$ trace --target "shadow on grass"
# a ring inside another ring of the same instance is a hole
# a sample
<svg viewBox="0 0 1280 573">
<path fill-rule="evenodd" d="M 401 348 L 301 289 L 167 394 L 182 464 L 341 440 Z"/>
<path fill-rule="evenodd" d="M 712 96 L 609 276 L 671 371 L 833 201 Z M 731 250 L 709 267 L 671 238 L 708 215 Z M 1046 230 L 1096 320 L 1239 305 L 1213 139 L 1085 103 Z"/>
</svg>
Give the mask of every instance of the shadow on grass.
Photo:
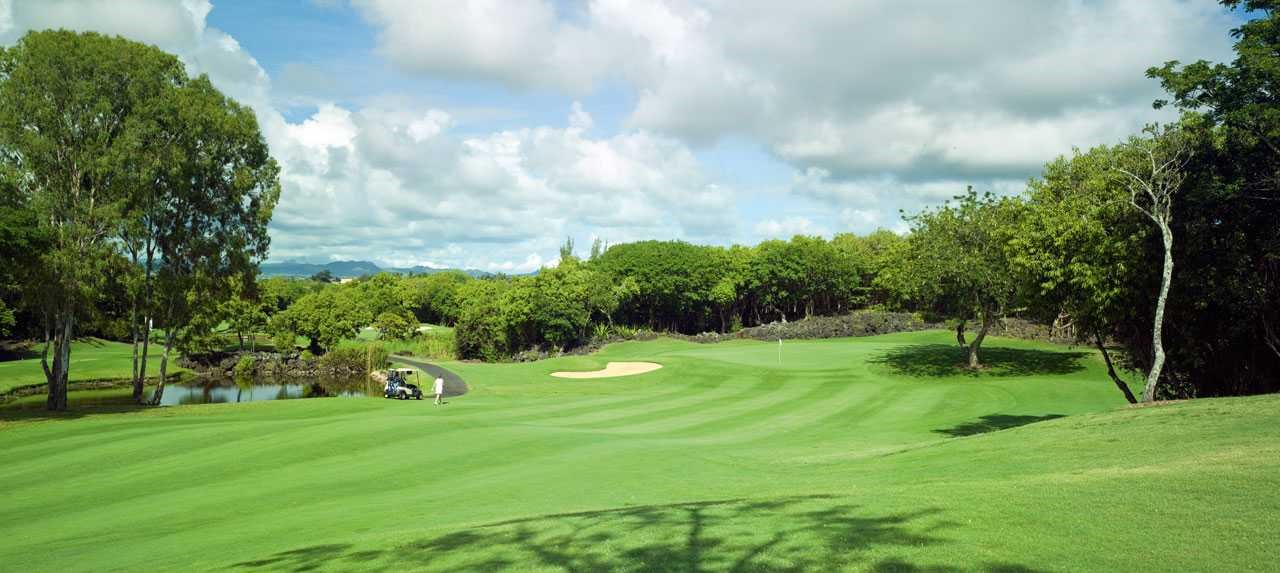
<svg viewBox="0 0 1280 573">
<path fill-rule="evenodd" d="M 131 382 L 127 379 L 72 381 L 69 386 L 67 411 L 46 411 L 47 385 L 24 387 L 0 396 L 0 422 L 51 419 L 74 419 L 99 415 L 131 413 L 155 408 L 136 404 L 133 400 Z M 155 386 L 149 382 L 144 389 L 145 396 L 150 396 Z M 184 379 L 181 375 L 175 375 L 173 384 Z"/>
<path fill-rule="evenodd" d="M 963 423 L 950 428 L 938 429 L 933 432 L 955 437 L 961 437 L 996 431 L 1063 417 L 1065 416 L 1057 414 L 1050 414 L 1042 416 L 994 414 L 980 417 L 977 421 Z"/>
<path fill-rule="evenodd" d="M 39 358 L 41 354 L 35 344 L 29 341 L 0 341 L 0 362 L 4 361 L 34 359 Z"/>
<path fill-rule="evenodd" d="M 351 545 L 318 545 L 276 553 L 268 557 L 234 564 L 234 568 L 306 571 L 323 567 L 389 571 L 408 570 L 489 571 L 512 568 L 575 571 L 767 571 L 832 570 L 854 567 L 882 571 L 960 571 L 948 566 L 916 566 L 900 558 L 872 558 L 889 550 L 925 547 L 948 542 L 939 534 L 958 525 L 942 518 L 940 509 L 925 509 L 901 514 L 873 515 L 856 506 L 818 495 L 757 500 L 735 499 L 660 505 L 630 506 L 605 510 L 555 514 L 498 522 L 415 541 L 386 550 L 354 551 Z M 1029 572 L 1033 569 L 1015 564 L 989 563 L 978 566 L 987 571 Z"/>
<path fill-rule="evenodd" d="M 71 391 L 68 395 L 68 409 L 64 411 L 49 411 L 45 409 L 46 397 L 42 394 L 34 394 L 0 401 L 0 422 L 51 419 L 74 419 L 92 416 L 137 412 L 151 407 L 137 405 L 132 399 L 131 389 L 123 385 L 104 389 L 95 389 L 91 391 Z"/>
<path fill-rule="evenodd" d="M 968 356 L 967 349 L 954 345 L 930 344 L 897 347 L 880 356 L 872 358 L 870 362 L 885 365 L 898 374 L 920 377 L 987 376 L 1011 377 L 1050 374 L 1067 374 L 1085 369 L 1080 362 L 1088 353 L 1074 351 L 1057 351 L 995 347 L 982 347 L 979 356 L 983 367 L 975 371 L 967 367 Z"/>
</svg>

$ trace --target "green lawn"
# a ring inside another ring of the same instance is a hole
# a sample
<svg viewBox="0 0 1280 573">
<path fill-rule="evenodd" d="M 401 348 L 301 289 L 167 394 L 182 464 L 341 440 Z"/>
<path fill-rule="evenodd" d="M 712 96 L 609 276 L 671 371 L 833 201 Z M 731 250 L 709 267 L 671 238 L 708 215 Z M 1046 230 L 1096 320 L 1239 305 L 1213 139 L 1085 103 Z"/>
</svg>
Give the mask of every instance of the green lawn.
<svg viewBox="0 0 1280 573">
<path fill-rule="evenodd" d="M 995 338 L 987 355 L 994 367 L 973 377 L 951 367 L 963 359 L 945 331 L 866 338 L 784 343 L 780 365 L 777 345 L 746 341 L 707 346 L 668 340 L 612 345 L 596 355 L 522 364 L 448 363 L 472 388 L 446 406 L 377 399 L 321 399 L 173 408 L 1 423 L 0 563 L 8 570 L 407 570 L 477 571 L 500 570 L 861 570 L 892 571 L 1269 570 L 1280 546 L 1280 399 L 1273 397 L 1197 401 L 1128 409 L 1092 353 Z M 556 369 L 596 369 L 611 360 L 653 360 L 665 367 L 649 374 L 612 379 L 570 380 L 546 376 Z"/>
<path fill-rule="evenodd" d="M 70 381 L 114 379 L 129 379 L 132 374 L 132 344 L 95 339 L 87 339 L 72 343 Z M 0 393 L 19 387 L 46 383 L 39 353 L 42 347 L 38 345 L 33 348 L 33 357 L 17 360 L 0 361 Z M 163 345 L 153 344 L 149 350 L 148 365 L 148 376 L 156 376 L 158 372 Z M 175 365 L 176 352 L 170 359 L 169 372 L 183 371 Z"/>
</svg>

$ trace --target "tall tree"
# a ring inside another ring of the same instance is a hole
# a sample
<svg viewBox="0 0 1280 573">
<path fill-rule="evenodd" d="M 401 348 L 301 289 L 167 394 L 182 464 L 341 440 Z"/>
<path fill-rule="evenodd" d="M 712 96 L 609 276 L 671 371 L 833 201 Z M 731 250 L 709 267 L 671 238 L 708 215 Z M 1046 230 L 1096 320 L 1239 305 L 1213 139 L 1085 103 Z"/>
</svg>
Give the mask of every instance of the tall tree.
<svg viewBox="0 0 1280 573">
<path fill-rule="evenodd" d="M 165 328 L 165 345 L 159 373 L 160 379 L 150 402 L 158 405 L 164 390 L 169 355 L 179 336 L 192 337 L 205 334 L 185 327 L 202 305 L 218 305 L 234 293 L 227 278 L 235 277 L 247 283 L 256 275 L 257 264 L 266 257 L 269 244 L 267 226 L 279 197 L 278 166 L 271 157 L 252 110 L 222 95 L 203 74 L 170 93 L 159 112 L 156 124 L 163 132 L 172 134 L 177 154 L 159 181 L 166 209 L 157 243 L 163 264 L 160 275 L 161 298 L 159 315 Z"/>
<path fill-rule="evenodd" d="M 7 167 L 18 172 L 17 185 L 52 244 L 38 258 L 46 284 L 32 297 L 43 320 L 46 344 L 42 362 L 48 384 L 47 409 L 66 410 L 71 347 L 78 321 L 100 280 L 99 264 L 104 261 L 125 193 L 121 175 L 129 173 L 131 156 L 123 146 L 133 114 L 183 80 L 185 74 L 178 59 L 150 46 L 91 33 L 47 31 L 28 33 L 13 46 L 0 50 L 0 152 Z"/>
<path fill-rule="evenodd" d="M 1186 179 L 1186 167 L 1192 152 L 1183 134 L 1176 130 L 1167 130 L 1154 126 L 1147 128 L 1150 138 L 1133 137 L 1123 149 L 1122 158 L 1114 168 L 1124 175 L 1130 204 L 1154 223 L 1160 232 L 1163 246 L 1162 276 L 1156 303 L 1152 334 L 1153 359 L 1147 375 L 1142 401 L 1153 401 L 1165 360 L 1163 337 L 1164 316 L 1174 268 L 1173 247 L 1174 237 L 1172 227 L 1174 197 Z"/>
</svg>

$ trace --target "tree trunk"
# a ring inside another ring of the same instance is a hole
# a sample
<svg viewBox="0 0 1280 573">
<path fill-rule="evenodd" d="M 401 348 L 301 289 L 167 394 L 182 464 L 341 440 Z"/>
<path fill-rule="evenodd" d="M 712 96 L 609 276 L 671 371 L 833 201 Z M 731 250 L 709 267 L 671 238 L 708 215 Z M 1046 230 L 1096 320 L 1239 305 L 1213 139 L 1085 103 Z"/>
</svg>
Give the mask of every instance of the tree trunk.
<svg viewBox="0 0 1280 573">
<path fill-rule="evenodd" d="M 1165 360 L 1165 353 L 1162 340 L 1162 333 L 1163 321 L 1166 303 L 1171 284 L 1172 273 L 1174 264 L 1172 254 L 1173 234 L 1167 222 L 1160 222 L 1164 249 L 1164 256 L 1161 286 L 1157 301 L 1153 327 L 1153 359 L 1150 371 L 1147 376 L 1142 398 L 1144 402 L 1150 402 L 1154 400 L 1157 386 Z"/>
<path fill-rule="evenodd" d="M 54 360 L 51 369 L 47 364 L 48 345 L 46 343 L 44 366 L 48 388 L 48 394 L 46 402 L 46 409 L 52 411 L 66 411 L 68 404 L 68 382 L 70 347 L 73 334 L 74 318 L 68 311 L 65 316 L 56 318 L 53 337 Z"/>
<path fill-rule="evenodd" d="M 145 258 L 143 300 L 144 306 L 142 316 L 142 343 L 141 360 L 136 371 L 133 382 L 132 395 L 133 402 L 137 404 L 144 404 L 145 383 L 149 345 L 153 317 L 151 309 L 152 291 L 151 283 L 154 258 L 154 247 L 148 244 Z"/>
<path fill-rule="evenodd" d="M 140 346 L 139 334 L 140 328 L 138 322 L 138 302 L 140 295 L 135 290 L 131 298 L 129 318 L 132 356 L 131 383 L 134 389 L 134 401 L 137 402 L 139 391 L 139 366 Z M 136 267 L 138 263 L 138 259 L 136 251 L 131 251 L 131 262 Z"/>
<path fill-rule="evenodd" d="M 161 401 L 167 379 L 167 366 L 170 353 L 175 337 L 174 331 L 171 325 L 165 334 L 165 345 L 160 366 L 158 383 L 153 393 L 150 404 L 157 407 Z"/>
<path fill-rule="evenodd" d="M 956 339 L 960 347 L 964 347 L 968 346 L 965 336 L 966 320 L 960 320 L 956 327 Z"/>
<path fill-rule="evenodd" d="M 139 334 L 140 328 L 137 322 L 136 301 L 131 305 L 130 320 L 130 328 L 132 351 L 132 361 L 131 380 L 135 402 L 139 399 L 141 392 L 141 384 L 139 364 L 140 352 L 140 345 Z"/>
<path fill-rule="evenodd" d="M 981 345 L 990 328 L 994 318 L 994 314 L 989 311 L 984 311 L 981 324 L 980 331 L 970 344 L 968 350 L 968 358 L 969 368 L 974 369 L 980 368 L 979 351 Z"/>
<path fill-rule="evenodd" d="M 149 353 L 149 344 L 153 317 L 146 313 L 143 317 L 143 335 L 141 360 L 137 377 L 134 382 L 133 387 L 133 401 L 137 404 L 144 404 L 145 382 Z"/>
<path fill-rule="evenodd" d="M 1127 401 L 1131 404 L 1136 404 L 1137 401 L 1128 386 L 1117 374 L 1113 366 L 1113 363 L 1103 341 L 1101 334 L 1095 331 L 1094 341 L 1096 346 L 1103 356 L 1107 369 L 1108 374 L 1114 383 L 1123 393 Z"/>
</svg>

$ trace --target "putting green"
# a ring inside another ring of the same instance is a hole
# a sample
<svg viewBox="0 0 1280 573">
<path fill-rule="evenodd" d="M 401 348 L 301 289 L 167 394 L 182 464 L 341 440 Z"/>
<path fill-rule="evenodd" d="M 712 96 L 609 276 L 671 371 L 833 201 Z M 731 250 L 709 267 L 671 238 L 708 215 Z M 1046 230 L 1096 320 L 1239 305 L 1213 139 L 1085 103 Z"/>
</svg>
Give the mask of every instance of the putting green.
<svg viewBox="0 0 1280 573">
<path fill-rule="evenodd" d="M 953 367 L 964 358 L 944 331 L 784 344 L 780 365 L 777 345 L 742 341 L 706 346 L 669 340 L 612 345 L 598 354 L 521 364 L 444 364 L 468 382 L 471 391 L 448 405 L 369 399 L 319 399 L 187 407 L 1 424 L 0 564 L 7 570 L 619 570 L 1254 570 L 1272 567 L 1280 524 L 1280 399 L 1200 400 L 1151 408 L 1127 408 L 1092 353 L 995 338 L 985 355 L 992 367 L 974 376 Z M 655 361 L 665 368 L 638 377 L 586 380 L 552 378 L 550 372 L 599 369 L 610 361 Z"/>
</svg>

